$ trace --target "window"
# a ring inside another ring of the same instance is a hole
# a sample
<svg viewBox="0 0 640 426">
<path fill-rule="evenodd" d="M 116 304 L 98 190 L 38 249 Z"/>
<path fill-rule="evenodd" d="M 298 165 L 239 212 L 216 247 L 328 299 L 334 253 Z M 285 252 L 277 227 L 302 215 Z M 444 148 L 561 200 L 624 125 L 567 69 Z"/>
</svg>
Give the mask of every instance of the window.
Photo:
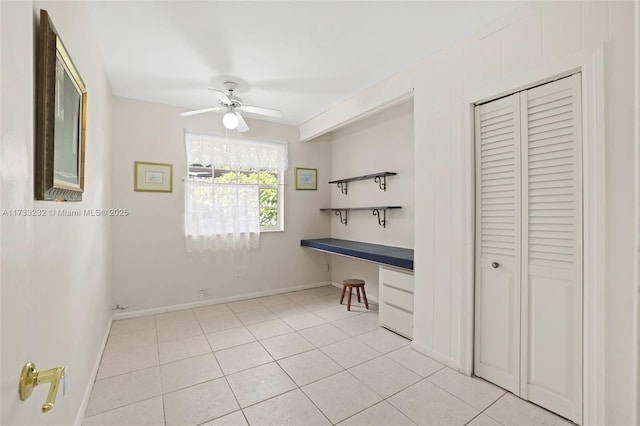
<svg viewBox="0 0 640 426">
<path fill-rule="evenodd" d="M 255 169 L 248 169 L 225 167 L 216 168 L 210 165 L 206 166 L 197 163 L 193 164 L 189 164 L 189 179 L 203 182 L 221 184 L 258 185 L 258 195 L 260 226 L 260 231 L 279 231 L 283 230 L 282 212 L 283 197 L 282 190 L 282 174 L 277 170 Z"/>
<path fill-rule="evenodd" d="M 283 179 L 287 164 L 287 145 L 284 144 L 187 133 L 186 140 L 188 175 L 185 191 L 185 233 L 187 240 L 187 247 L 201 251 L 208 249 L 227 249 L 235 247 L 257 247 L 260 231 L 283 231 Z"/>
</svg>

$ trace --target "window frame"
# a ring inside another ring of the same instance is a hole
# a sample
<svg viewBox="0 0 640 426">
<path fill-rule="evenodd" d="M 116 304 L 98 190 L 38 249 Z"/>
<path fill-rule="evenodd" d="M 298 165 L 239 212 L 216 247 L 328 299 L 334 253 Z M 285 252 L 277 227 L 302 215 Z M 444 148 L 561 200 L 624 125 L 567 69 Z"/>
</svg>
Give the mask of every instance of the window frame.
<svg viewBox="0 0 640 426">
<path fill-rule="evenodd" d="M 232 172 L 235 173 L 235 182 L 225 182 L 224 185 L 256 185 L 258 188 L 258 198 L 262 189 L 275 189 L 277 192 L 277 204 L 275 208 L 277 211 L 277 220 L 275 225 L 260 225 L 260 232 L 284 232 L 284 173 L 277 170 L 255 169 L 258 176 L 258 183 L 239 183 L 239 174 L 251 170 L 251 169 L 241 166 L 234 168 L 217 168 L 212 165 L 204 166 L 194 166 L 187 164 L 187 173 L 190 179 L 198 181 L 206 182 L 213 185 L 224 183 L 220 182 L 215 182 L 216 171 Z M 276 174 L 278 181 L 274 184 L 270 184 L 260 183 L 259 175 L 264 172 Z M 199 176 L 191 175 L 191 167 L 199 168 L 202 174 L 202 169 L 206 169 L 210 171 L 210 176 Z M 260 209 L 264 208 L 258 199 Z M 267 208 L 274 208 L 268 205 Z"/>
<path fill-rule="evenodd" d="M 270 184 L 258 183 L 258 192 L 260 198 L 260 191 L 263 189 L 275 189 L 277 192 L 277 204 L 276 208 L 277 212 L 277 220 L 275 225 L 271 226 L 266 226 L 260 225 L 260 232 L 279 232 L 284 231 L 284 222 L 283 218 L 284 214 L 284 194 L 283 187 L 284 189 L 283 178 L 284 172 L 276 171 L 277 175 L 277 182 L 274 184 Z M 263 209 L 263 207 L 259 200 L 259 207 Z M 273 173 L 266 170 L 263 171 Z M 262 172 L 261 169 L 258 173 Z M 268 208 L 272 208 L 270 205 Z"/>
</svg>

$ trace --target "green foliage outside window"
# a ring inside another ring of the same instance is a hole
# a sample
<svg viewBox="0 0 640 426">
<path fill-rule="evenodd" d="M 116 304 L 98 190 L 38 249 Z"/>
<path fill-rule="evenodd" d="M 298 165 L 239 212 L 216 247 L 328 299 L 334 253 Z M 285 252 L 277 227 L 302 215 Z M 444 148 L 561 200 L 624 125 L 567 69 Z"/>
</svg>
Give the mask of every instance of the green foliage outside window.
<svg viewBox="0 0 640 426">
<path fill-rule="evenodd" d="M 259 184 L 260 220 L 260 225 L 267 227 L 277 226 L 278 222 L 278 186 L 278 177 L 276 172 L 260 171 L 255 170 L 239 171 L 232 170 L 226 171 L 218 169 L 217 168 L 213 182 L 220 183 L 258 184 Z"/>
</svg>

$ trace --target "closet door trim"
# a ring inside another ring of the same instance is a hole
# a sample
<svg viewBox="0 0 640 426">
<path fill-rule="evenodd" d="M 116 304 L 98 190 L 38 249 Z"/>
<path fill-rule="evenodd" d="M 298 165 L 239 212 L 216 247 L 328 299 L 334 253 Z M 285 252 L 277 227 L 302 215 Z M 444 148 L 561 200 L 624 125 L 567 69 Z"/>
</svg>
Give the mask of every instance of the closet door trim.
<svg viewBox="0 0 640 426">
<path fill-rule="evenodd" d="M 460 161 L 463 165 L 460 186 L 462 191 L 463 209 L 458 226 L 465 230 L 463 243 L 458 253 L 462 263 L 464 281 L 461 285 L 460 316 L 461 331 L 460 336 L 461 360 L 460 371 L 469 376 L 473 374 L 474 352 L 474 320 L 475 229 L 475 199 L 474 108 L 477 104 L 542 83 L 551 81 L 578 72 L 582 73 L 583 155 L 583 223 L 584 231 L 583 276 L 584 286 L 583 397 L 583 424 L 605 424 L 605 312 L 603 303 L 605 292 L 605 246 L 606 242 L 605 187 L 605 102 L 604 45 L 600 44 L 584 54 L 572 57 L 570 61 L 551 63 L 547 66 L 522 74 L 516 81 L 499 80 L 478 89 L 464 90 L 457 108 L 457 115 L 462 118 L 462 134 L 466 141 Z"/>
</svg>

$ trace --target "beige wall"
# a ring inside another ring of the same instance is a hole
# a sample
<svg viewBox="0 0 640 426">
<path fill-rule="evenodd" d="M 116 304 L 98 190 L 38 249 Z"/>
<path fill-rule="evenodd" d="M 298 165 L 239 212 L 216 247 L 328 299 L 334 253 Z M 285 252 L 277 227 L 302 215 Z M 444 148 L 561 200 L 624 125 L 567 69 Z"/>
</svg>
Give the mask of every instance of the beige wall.
<svg viewBox="0 0 640 426">
<path fill-rule="evenodd" d="M 632 208 L 633 156 L 633 2 L 532 2 L 468 38 L 356 96 L 299 128 L 303 140 L 322 133 L 415 89 L 414 112 L 415 202 L 414 242 L 405 237 L 409 219 L 397 223 L 397 212 L 390 213 L 388 230 L 375 229 L 374 218 L 353 214 L 346 230 L 318 209 L 342 199 L 336 188 L 322 183 L 333 178 L 351 176 L 331 167 L 348 168 L 336 142 L 344 138 L 356 153 L 363 143 L 356 135 L 379 123 L 357 123 L 320 138 L 328 143 L 299 144 L 296 129 L 252 120 L 250 137 L 290 141 L 290 168 L 286 177 L 285 233 L 263 234 L 260 249 L 243 256 L 185 254 L 182 236 L 182 196 L 180 179 L 185 175 L 182 129 L 219 134 L 223 129 L 213 113 L 180 120 L 177 108 L 122 99 L 112 100 L 84 4 L 80 2 L 1 2 L 1 68 L 1 209 L 56 207 L 68 209 L 123 207 L 133 212 L 129 218 L 3 218 L 0 226 L 1 332 L 2 342 L 0 424 L 72 424 L 83 403 L 109 321 L 111 301 L 135 310 L 198 301 L 198 289 L 209 289 L 209 297 L 226 297 L 335 279 L 353 271 L 371 281 L 377 278 L 377 267 L 355 261 L 334 259 L 332 274 L 325 272 L 329 256 L 299 248 L 299 239 L 333 235 L 391 245 L 416 246 L 415 342 L 439 356 L 459 363 L 461 288 L 469 283 L 458 268 L 463 261 L 464 235 L 457 225 L 465 198 L 462 174 L 468 139 L 461 131 L 464 117 L 459 113 L 468 100 L 493 95 L 492 88 L 518 89 L 544 74 L 591 54 L 597 45 L 604 41 L 606 116 L 606 296 L 606 383 L 606 425 L 631 425 L 631 359 L 633 220 Z M 40 4 L 47 8 L 89 90 L 86 193 L 82 204 L 33 202 L 34 45 Z M 23 363 L 31 359 L 42 369 L 65 364 L 70 367 L 71 389 L 45 417 L 39 412 L 46 390 L 38 388 L 24 404 L 16 396 L 16 380 Z M 134 160 L 174 162 L 175 191 L 171 194 L 133 193 L 132 186 Z M 294 190 L 292 173 L 295 166 L 318 168 L 319 192 Z M 390 168 L 396 156 L 368 159 Z M 365 196 L 367 189 L 351 186 L 350 195 Z M 375 197 L 397 196 L 391 177 L 389 191 Z M 399 180 L 412 165 L 398 165 Z M 398 123 L 409 120 L 400 113 Z"/>
<path fill-rule="evenodd" d="M 414 240 L 414 196 L 413 125 L 414 121 L 413 102 L 407 101 L 397 106 L 332 132 L 331 151 L 332 180 L 351 177 L 385 171 L 396 172 L 396 176 L 387 177 L 387 191 L 382 191 L 372 179 L 352 182 L 348 183 L 348 195 L 342 194 L 335 184 L 330 185 L 332 207 L 344 207 L 399 205 L 403 209 L 387 211 L 387 228 L 381 227 L 370 212 L 350 212 L 347 226 L 341 225 L 336 217 L 331 222 L 331 236 L 335 238 L 348 239 L 386 245 L 413 248 Z M 320 184 L 328 185 L 325 181 Z"/>
<path fill-rule="evenodd" d="M 298 128 L 256 120 L 247 120 L 251 130 L 241 135 L 248 138 L 285 142 L 289 144 L 289 168 L 285 175 L 284 232 L 261 233 L 259 249 L 241 252 L 186 253 L 184 241 L 184 196 L 182 179 L 186 176 L 186 160 L 184 144 L 184 130 L 225 135 L 220 114 L 212 113 L 179 118 L 180 108 L 116 97 L 113 110 L 114 159 L 113 206 L 130 209 L 130 216 L 114 220 L 112 238 L 114 303 L 129 307 L 129 311 L 134 311 L 245 295 L 329 281 L 326 259 L 300 247 L 300 239 L 327 236 L 330 231 L 329 218 L 320 212 L 319 208 L 329 203 L 329 186 L 320 184 L 317 191 L 295 191 L 294 167 L 318 168 L 318 182 L 326 182 L 330 175 L 330 146 L 319 144 L 298 144 Z M 172 194 L 133 192 L 133 161 L 147 161 L 174 164 L 174 189 Z M 200 298 L 200 289 L 207 289 L 205 300 Z M 230 136 L 238 136 L 238 132 L 230 132 Z"/>
<path fill-rule="evenodd" d="M 2 66 L 0 123 L 2 136 L 0 166 L 1 209 L 53 209 L 78 210 L 110 207 L 111 157 L 111 92 L 104 72 L 88 14 L 83 3 L 67 2 L 4 2 L 0 3 L 1 16 L 0 49 Z M 0 315 L 2 350 L 1 362 L 0 425 L 73 424 L 92 385 L 92 378 L 110 320 L 110 219 L 93 217 L 3 217 L 1 221 L 0 255 L 1 301 Z M 33 200 L 35 53 L 40 8 L 46 8 L 88 89 L 85 193 L 81 203 L 42 202 Z M 37 387 L 28 401 L 20 402 L 17 387 L 20 371 L 28 360 L 43 369 L 67 365 L 69 369 L 70 386 L 64 398 L 60 389 L 54 409 L 45 415 L 40 412 L 48 391 L 48 385 Z"/>
<path fill-rule="evenodd" d="M 606 187 L 605 262 L 606 278 L 604 303 L 605 309 L 605 384 L 594 391 L 605 396 L 605 424 L 616 425 L 631 425 L 632 391 L 632 372 L 633 228 L 633 61 L 634 3 L 630 1 L 576 2 L 532 2 L 488 25 L 471 36 L 353 97 L 300 127 L 301 139 L 307 140 L 362 116 L 414 88 L 415 166 L 415 212 L 415 268 L 416 288 L 415 295 L 414 338 L 417 346 L 451 365 L 461 362 L 461 309 L 465 309 L 461 296 L 463 287 L 468 287 L 470 278 L 462 274 L 460 266 L 473 261 L 469 254 L 469 239 L 464 234 L 464 207 L 469 205 L 464 178 L 469 169 L 464 159 L 471 146 L 470 136 L 464 134 L 465 110 L 470 103 L 507 93 L 551 77 L 556 73 L 585 63 L 600 44 L 604 42 L 604 62 Z"/>
<path fill-rule="evenodd" d="M 372 179 L 348 183 L 348 195 L 342 194 L 335 184 L 330 185 L 321 180 L 320 185 L 330 186 L 332 207 L 351 207 L 397 205 L 403 209 L 387 211 L 387 228 L 381 228 L 371 211 L 357 211 L 349 213 L 347 226 L 341 224 L 333 214 L 324 213 L 331 217 L 331 237 L 413 249 L 414 241 L 414 217 L 413 102 L 409 100 L 397 106 L 337 130 L 331 134 L 331 180 L 351 177 L 385 171 L 394 172 L 399 174 L 387 178 L 387 190 L 382 192 Z M 347 278 L 363 278 L 367 284 L 367 294 L 376 300 L 378 293 L 378 265 L 338 256 L 329 256 L 331 261 L 332 281 L 340 283 Z"/>
</svg>

